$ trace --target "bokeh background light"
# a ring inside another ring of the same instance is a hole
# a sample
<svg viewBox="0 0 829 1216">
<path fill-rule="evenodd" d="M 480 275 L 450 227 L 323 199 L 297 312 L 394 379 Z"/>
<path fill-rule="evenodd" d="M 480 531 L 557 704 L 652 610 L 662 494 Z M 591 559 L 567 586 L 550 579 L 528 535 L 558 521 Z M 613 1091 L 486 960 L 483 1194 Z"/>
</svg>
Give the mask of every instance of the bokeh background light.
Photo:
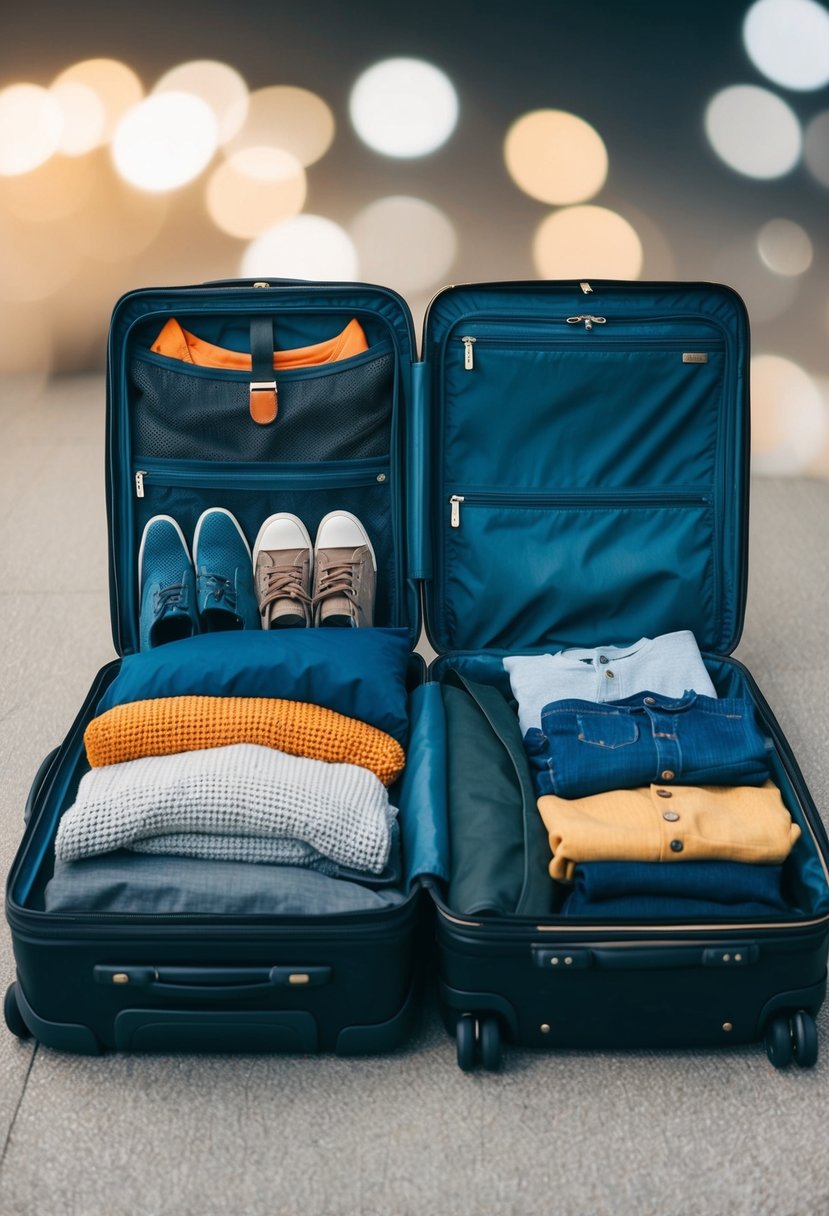
<svg viewBox="0 0 829 1216">
<path fill-rule="evenodd" d="M 218 125 L 213 110 L 201 98 L 182 92 L 164 92 L 147 98 L 127 113 L 116 130 L 113 140 L 113 160 L 118 171 L 127 182 L 147 191 L 164 191 L 178 188 L 198 176 L 212 158 L 218 144 Z"/>
<path fill-rule="evenodd" d="M 829 83 L 829 14 L 823 6 L 813 0 L 759 0 L 750 7 L 744 22 L 743 35 L 747 52 L 757 68 L 776 84 L 792 90 L 816 90 Z"/>
<path fill-rule="evenodd" d="M 210 216 L 221 230 L 235 237 L 250 238 L 257 236 L 277 222 L 298 215 L 304 205 L 307 189 L 306 175 L 302 166 L 294 156 L 277 148 L 265 147 L 250 147 L 235 153 L 215 169 L 207 184 L 206 204 Z"/>
<path fill-rule="evenodd" d="M 430 297 L 448 282 L 601 278 L 727 282 L 745 298 L 752 326 L 756 470 L 829 477 L 829 0 L 695 0 L 692 27 L 687 6 L 657 0 L 570 6 L 554 21 L 549 0 L 453 11 L 451 4 L 415 9 L 368 0 L 356 8 L 319 0 L 312 14 L 283 6 L 259 7 L 255 22 L 233 9 L 207 12 L 198 0 L 149 0 L 130 18 L 105 0 L 89 0 L 82 12 L 48 2 L 8 8 L 0 55 L 0 373 L 38 377 L 104 369 L 107 323 L 117 297 L 136 287 L 232 278 L 362 280 L 388 285 L 406 297 L 418 332 Z"/>
<path fill-rule="evenodd" d="M 227 151 L 231 153 L 253 147 L 274 147 L 289 153 L 302 165 L 306 167 L 315 163 L 328 151 L 335 134 L 335 121 L 331 109 L 322 97 L 308 89 L 280 85 L 258 89 L 250 95 L 246 116 L 239 130 L 226 142 Z"/>
<path fill-rule="evenodd" d="M 712 146 L 723 161 L 736 171 L 750 177 L 764 179 L 780 177 L 793 169 L 800 155 L 802 142 L 800 126 L 794 113 L 786 102 L 769 90 L 751 85 L 737 85 L 720 91 L 711 101 L 705 115 L 706 130 Z"/>
<path fill-rule="evenodd" d="M 580 279 L 593 277 L 602 278 L 636 279 L 640 275 L 643 256 L 641 241 L 631 224 L 618 213 L 603 207 L 587 205 L 567 208 L 551 213 L 538 227 L 533 244 L 534 259 L 539 275 L 548 278 Z"/>
<path fill-rule="evenodd" d="M 457 235 L 448 217 L 434 205 L 417 198 L 398 196 L 378 200 L 361 211 L 350 224 L 350 233 L 358 253 L 361 273 L 367 280 L 375 282 L 393 282 L 401 292 L 415 294 L 436 288 L 446 281 L 457 254 Z"/>
<path fill-rule="evenodd" d="M 358 260 L 356 248 L 344 229 L 329 219 L 316 215 L 304 214 L 268 229 L 249 245 L 242 257 L 240 272 L 242 276 L 255 279 L 273 277 L 322 279 L 327 280 L 354 280 L 358 274 Z"/>
<path fill-rule="evenodd" d="M 372 149 L 389 157 L 402 158 L 420 157 L 435 151 L 449 139 L 458 121 L 459 105 L 455 89 L 448 77 L 436 66 L 416 59 L 396 58 L 375 64 L 361 74 L 352 91 L 350 101 L 350 116 L 357 134 Z"/>
<path fill-rule="evenodd" d="M 573 114 L 555 110 L 543 110 L 524 115 L 513 124 L 506 136 L 504 152 L 507 169 L 519 188 L 536 200 L 553 204 L 572 204 L 592 198 L 604 185 L 608 168 L 607 152 L 601 137 L 589 123 Z"/>
</svg>

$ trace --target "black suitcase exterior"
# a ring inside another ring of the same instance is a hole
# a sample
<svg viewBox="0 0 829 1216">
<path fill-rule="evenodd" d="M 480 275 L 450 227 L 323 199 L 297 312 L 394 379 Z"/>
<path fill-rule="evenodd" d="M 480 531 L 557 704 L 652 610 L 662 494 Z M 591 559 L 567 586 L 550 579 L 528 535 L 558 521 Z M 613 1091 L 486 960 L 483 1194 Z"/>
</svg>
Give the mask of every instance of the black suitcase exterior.
<svg viewBox="0 0 829 1216">
<path fill-rule="evenodd" d="M 434 884 L 441 1007 L 462 1069 L 498 1067 L 502 1041 L 530 1047 L 709 1047 L 765 1039 L 772 1063 L 812 1065 L 818 1052 L 814 1016 L 825 995 L 829 901 L 827 836 L 792 752 L 750 673 L 730 655 L 740 639 L 746 596 L 749 466 L 748 319 L 736 293 L 714 284 L 591 282 L 482 285 L 447 289 L 431 303 L 423 346 L 429 379 L 432 481 L 427 491 L 432 566 L 426 594 L 426 629 L 439 655 L 429 674 L 438 684 L 459 674 L 511 696 L 503 656 L 635 642 L 685 628 L 693 631 L 718 694 L 750 698 L 769 743 L 772 775 L 802 835 L 787 865 L 795 906 L 791 918 L 736 921 L 598 923 L 555 915 L 460 914 L 439 882 Z"/>
<path fill-rule="evenodd" d="M 280 509 L 298 513 L 312 530 L 327 511 L 343 507 L 358 515 L 370 531 L 379 563 L 375 624 L 408 628 L 413 644 L 420 628 L 419 599 L 408 577 L 404 469 L 414 347 L 412 320 L 404 302 L 390 290 L 359 285 L 231 282 L 194 287 L 136 291 L 122 298 L 114 310 L 108 349 L 107 495 L 112 630 L 119 656 L 138 650 L 137 544 L 144 525 L 154 514 L 173 513 L 189 536 L 202 509 L 224 505 L 241 521 L 251 542 L 261 519 Z M 52 871 L 55 828 L 87 767 L 82 736 L 103 691 L 119 671 L 119 660 L 101 670 L 64 743 L 43 762 L 29 797 L 26 832 L 8 878 L 6 902 L 18 977 L 6 995 L 5 1018 L 12 1032 L 59 1049 L 92 1054 L 107 1050 L 331 1051 L 353 1054 L 391 1050 L 407 1037 L 416 1013 L 425 908 L 420 874 L 443 873 L 441 829 L 428 823 L 432 799 L 419 793 L 418 751 L 430 733 L 423 661 L 412 654 L 409 674 L 412 691 L 410 761 L 399 795 L 402 834 L 408 897 L 400 905 L 360 913 L 299 917 L 185 915 L 61 914 L 44 911 L 43 888 Z M 307 371 L 276 372 L 280 413 L 272 427 L 252 425 L 247 415 L 252 372 L 171 371 L 162 355 L 136 360 L 171 316 L 208 341 L 245 352 L 252 319 L 270 318 L 279 350 L 327 340 L 356 316 L 366 333 L 369 352 Z M 161 405 L 154 422 L 135 418 L 135 404 L 149 393 Z M 201 406 L 208 395 L 222 411 L 227 400 L 233 419 L 214 426 Z M 423 807 L 424 823 L 416 822 L 415 807 Z"/>
</svg>

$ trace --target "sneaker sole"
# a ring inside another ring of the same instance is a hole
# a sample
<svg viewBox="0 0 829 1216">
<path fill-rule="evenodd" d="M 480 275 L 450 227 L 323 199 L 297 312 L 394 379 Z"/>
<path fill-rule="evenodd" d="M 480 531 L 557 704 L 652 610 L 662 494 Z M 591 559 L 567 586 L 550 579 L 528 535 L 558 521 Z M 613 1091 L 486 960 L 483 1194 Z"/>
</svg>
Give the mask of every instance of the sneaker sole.
<svg viewBox="0 0 829 1216">
<path fill-rule="evenodd" d="M 193 563 L 195 568 L 197 565 L 197 557 L 198 543 L 201 527 L 203 522 L 207 516 L 217 514 L 222 514 L 229 518 L 235 527 L 244 545 L 246 551 L 249 557 L 251 553 L 250 546 L 238 521 L 234 515 L 228 510 L 224 508 L 217 508 L 213 507 L 204 511 L 197 521 L 194 532 L 193 541 Z"/>
<path fill-rule="evenodd" d="M 143 531 L 139 549 L 138 562 L 138 583 L 139 605 L 141 601 L 143 578 L 143 562 L 146 538 L 149 530 L 154 523 L 164 521 L 172 525 L 179 537 L 188 562 L 192 565 L 192 559 L 182 529 L 176 520 L 168 515 L 163 514 L 152 517 L 147 523 Z"/>
<path fill-rule="evenodd" d="M 321 519 L 317 531 L 317 538 L 324 525 L 330 518 L 341 517 L 346 518 L 356 525 L 363 538 L 363 542 L 368 549 L 371 556 L 374 572 L 377 573 L 377 565 L 376 556 L 372 544 L 364 527 L 359 519 L 353 514 L 345 510 L 336 510 L 329 513 Z"/>
<path fill-rule="evenodd" d="M 285 512 L 280 512 L 272 515 L 265 520 L 259 529 L 252 553 L 252 564 L 255 573 L 258 556 L 262 548 L 262 541 L 269 526 L 277 520 L 287 520 L 298 526 L 304 542 L 308 549 L 310 561 L 309 574 L 313 577 L 313 545 L 309 534 L 303 522 L 295 515 Z"/>
</svg>

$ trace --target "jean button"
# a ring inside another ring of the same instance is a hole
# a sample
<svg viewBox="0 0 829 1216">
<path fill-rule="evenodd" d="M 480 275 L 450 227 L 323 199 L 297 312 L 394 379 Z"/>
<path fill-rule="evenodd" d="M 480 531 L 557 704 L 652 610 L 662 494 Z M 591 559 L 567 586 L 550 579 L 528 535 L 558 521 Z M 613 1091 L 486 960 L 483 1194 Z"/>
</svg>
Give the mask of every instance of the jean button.
<svg viewBox="0 0 829 1216">
<path fill-rule="evenodd" d="M 653 697 L 644 697 L 644 704 L 650 706 L 657 704 L 656 703 L 656 699 Z"/>
<path fill-rule="evenodd" d="M 666 798 L 672 798 L 672 792 L 668 790 L 658 789 L 656 792 L 659 797 Z"/>
<path fill-rule="evenodd" d="M 684 846 L 682 841 L 676 839 L 671 841 L 670 845 L 671 851 L 678 853 L 683 851 Z"/>
<path fill-rule="evenodd" d="M 675 777 L 675 773 L 670 770 L 666 770 L 661 773 L 661 779 L 666 780 L 670 780 Z"/>
</svg>

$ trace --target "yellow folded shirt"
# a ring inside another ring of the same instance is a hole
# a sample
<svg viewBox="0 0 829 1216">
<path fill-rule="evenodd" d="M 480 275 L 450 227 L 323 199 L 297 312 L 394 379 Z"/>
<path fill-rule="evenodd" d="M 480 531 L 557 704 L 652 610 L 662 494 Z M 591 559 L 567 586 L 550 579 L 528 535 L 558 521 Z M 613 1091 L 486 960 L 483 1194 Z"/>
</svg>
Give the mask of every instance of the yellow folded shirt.
<svg viewBox="0 0 829 1216">
<path fill-rule="evenodd" d="M 657 785 L 635 789 L 613 791 L 576 799 L 565 799 L 551 795 L 539 797 L 537 807 L 547 828 L 553 857 L 548 869 L 554 880 L 571 881 L 576 863 L 623 860 L 646 862 L 702 860 L 725 860 L 761 864 L 778 864 L 784 861 L 801 834 L 784 805 L 779 790 L 770 780 L 760 787 L 730 786 L 672 786 L 670 790 Z"/>
<path fill-rule="evenodd" d="M 293 755 L 339 763 L 349 763 L 370 769 L 387 787 L 398 777 L 405 764 L 404 750 L 392 736 L 370 725 L 315 704 L 272 698 L 220 697 L 190 695 L 145 700 L 115 706 L 92 720 L 87 727 L 83 738 L 91 767 L 100 767 L 134 759 L 244 743 L 265 745 Z"/>
</svg>

